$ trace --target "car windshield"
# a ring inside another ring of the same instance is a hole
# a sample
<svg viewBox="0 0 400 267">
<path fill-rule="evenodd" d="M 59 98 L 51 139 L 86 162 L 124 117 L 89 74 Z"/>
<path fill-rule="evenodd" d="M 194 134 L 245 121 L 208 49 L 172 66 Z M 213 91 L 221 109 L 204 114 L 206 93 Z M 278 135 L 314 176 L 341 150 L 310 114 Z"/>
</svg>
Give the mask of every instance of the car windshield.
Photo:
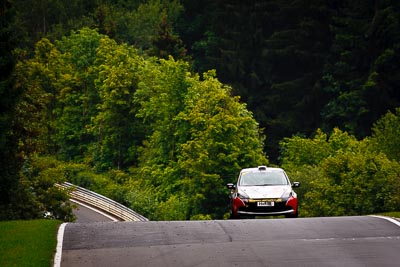
<svg viewBox="0 0 400 267">
<path fill-rule="evenodd" d="M 239 184 L 239 185 L 250 186 L 274 185 L 287 185 L 288 183 L 287 179 L 284 173 L 282 172 L 270 172 L 261 171 L 257 172 L 250 172 L 242 173 L 240 177 Z"/>
</svg>

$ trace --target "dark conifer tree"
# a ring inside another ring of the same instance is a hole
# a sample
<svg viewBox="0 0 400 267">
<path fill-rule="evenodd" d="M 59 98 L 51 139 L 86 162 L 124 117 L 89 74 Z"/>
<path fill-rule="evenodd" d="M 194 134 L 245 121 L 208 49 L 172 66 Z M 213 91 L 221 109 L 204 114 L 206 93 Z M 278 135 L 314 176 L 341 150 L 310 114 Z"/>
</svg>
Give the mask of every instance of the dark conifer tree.
<svg viewBox="0 0 400 267">
<path fill-rule="evenodd" d="M 389 110 L 393 110 L 400 105 L 400 95 L 398 91 L 400 80 L 399 74 L 400 21 L 399 4 L 392 1 L 377 2 L 373 1 L 337 1 L 335 6 L 331 6 L 333 13 L 330 28 L 334 37 L 327 63 L 324 68 L 323 77 L 323 91 L 329 95 L 329 100 L 322 110 L 323 124 L 327 130 L 337 127 L 350 132 L 360 138 L 370 134 L 370 130 L 373 123 Z"/>
</svg>

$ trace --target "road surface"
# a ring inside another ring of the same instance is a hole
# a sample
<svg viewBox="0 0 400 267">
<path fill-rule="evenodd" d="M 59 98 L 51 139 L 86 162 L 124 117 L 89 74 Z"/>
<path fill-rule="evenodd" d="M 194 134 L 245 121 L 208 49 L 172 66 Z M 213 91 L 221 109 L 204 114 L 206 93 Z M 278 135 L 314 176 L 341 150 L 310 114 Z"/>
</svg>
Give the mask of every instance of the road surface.
<svg viewBox="0 0 400 267">
<path fill-rule="evenodd" d="M 76 223 L 81 223 L 100 222 L 109 222 L 117 220 L 111 216 L 100 211 L 83 203 L 79 202 L 75 200 L 71 200 L 77 207 L 77 209 L 74 209 L 73 213 L 75 214 L 76 218 Z"/>
<path fill-rule="evenodd" d="M 217 221 L 155 222 L 108 222 L 67 224 L 65 228 L 61 262 L 61 267 L 78 266 L 166 266 L 271 266 L 400 266 L 400 225 L 382 218 L 363 216 L 361 217 L 301 218 L 293 219 L 264 219 Z"/>
</svg>

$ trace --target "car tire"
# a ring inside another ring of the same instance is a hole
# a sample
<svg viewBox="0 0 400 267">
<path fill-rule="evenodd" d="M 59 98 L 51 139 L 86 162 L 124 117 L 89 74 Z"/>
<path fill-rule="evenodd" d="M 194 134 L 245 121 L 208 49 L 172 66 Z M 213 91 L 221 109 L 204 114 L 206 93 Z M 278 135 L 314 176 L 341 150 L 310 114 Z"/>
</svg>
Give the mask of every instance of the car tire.
<svg viewBox="0 0 400 267">
<path fill-rule="evenodd" d="M 238 215 L 234 215 L 232 212 L 230 215 L 230 219 L 240 219 L 240 215 L 236 214 Z"/>
<path fill-rule="evenodd" d="M 298 211 L 295 211 L 297 212 L 293 214 L 288 214 L 284 216 L 287 218 L 298 218 Z"/>
</svg>

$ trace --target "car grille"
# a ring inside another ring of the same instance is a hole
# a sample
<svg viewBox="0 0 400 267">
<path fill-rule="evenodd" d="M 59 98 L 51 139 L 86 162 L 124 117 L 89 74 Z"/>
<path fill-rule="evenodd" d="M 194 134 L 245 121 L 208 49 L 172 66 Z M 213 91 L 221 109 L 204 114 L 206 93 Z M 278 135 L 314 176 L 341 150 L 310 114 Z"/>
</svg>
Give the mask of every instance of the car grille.
<svg viewBox="0 0 400 267">
<path fill-rule="evenodd" d="M 249 203 L 245 206 L 239 208 L 239 211 L 257 213 L 271 213 L 285 211 L 291 210 L 293 209 L 289 206 L 285 206 L 286 202 L 275 202 L 275 205 L 272 207 L 258 207 L 256 202 L 254 203 Z"/>
</svg>

